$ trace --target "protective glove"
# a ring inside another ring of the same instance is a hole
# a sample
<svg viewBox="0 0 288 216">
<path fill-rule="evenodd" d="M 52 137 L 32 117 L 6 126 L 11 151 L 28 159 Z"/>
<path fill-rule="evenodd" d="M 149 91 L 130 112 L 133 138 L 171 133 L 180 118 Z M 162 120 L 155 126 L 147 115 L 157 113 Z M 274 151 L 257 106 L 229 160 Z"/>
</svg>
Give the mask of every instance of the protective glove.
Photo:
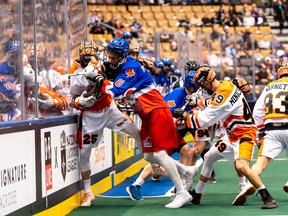
<svg viewBox="0 0 288 216">
<path fill-rule="evenodd" d="M 193 95 L 187 95 L 185 98 L 185 103 L 189 103 L 187 105 L 192 108 L 197 107 L 198 105 L 198 97 L 196 95 L 192 94 Z"/>
<path fill-rule="evenodd" d="M 173 116 L 176 118 L 185 119 L 189 113 L 180 108 L 176 108 L 173 113 Z"/>
<path fill-rule="evenodd" d="M 85 76 L 88 81 L 88 82 L 92 84 L 92 83 L 96 85 L 96 87 L 97 87 L 101 88 L 105 79 L 105 77 L 101 74 L 99 74 L 97 69 L 93 68 L 95 67 L 91 65 L 88 65 L 84 70 L 83 72 L 85 72 Z"/>
<path fill-rule="evenodd" d="M 175 121 L 175 125 L 177 130 L 181 130 L 186 128 L 186 119 L 176 119 Z"/>
<path fill-rule="evenodd" d="M 96 101 L 97 100 L 94 94 L 90 96 L 86 97 L 84 96 L 88 93 L 85 91 L 80 95 L 82 96 L 77 97 L 75 100 L 75 104 L 80 106 L 81 107 L 87 108 L 92 106 Z"/>
<path fill-rule="evenodd" d="M 50 95 L 46 94 L 42 94 L 41 96 L 42 97 L 38 99 L 39 107 L 40 108 L 45 109 L 45 110 L 49 109 L 54 106 L 54 101 L 52 97 Z"/>
</svg>

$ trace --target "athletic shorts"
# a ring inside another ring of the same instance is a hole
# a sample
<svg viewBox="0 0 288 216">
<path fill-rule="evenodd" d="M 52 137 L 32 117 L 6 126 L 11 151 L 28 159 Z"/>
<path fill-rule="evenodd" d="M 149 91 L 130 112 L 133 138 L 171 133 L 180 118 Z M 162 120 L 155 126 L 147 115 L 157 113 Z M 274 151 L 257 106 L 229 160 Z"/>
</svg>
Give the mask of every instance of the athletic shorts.
<svg viewBox="0 0 288 216">
<path fill-rule="evenodd" d="M 161 108 L 155 109 L 149 112 L 145 118 L 141 117 L 142 123 L 140 132 L 142 141 L 142 153 L 149 152 L 157 152 L 163 150 L 167 150 L 173 148 L 178 148 L 178 143 L 176 129 L 170 109 L 168 108 Z"/>
<path fill-rule="evenodd" d="M 78 139 L 80 148 L 90 148 L 97 147 L 102 137 L 104 128 L 106 127 L 116 132 L 121 130 L 134 122 L 128 116 L 120 111 L 113 102 L 109 106 L 101 110 L 97 111 L 84 111 L 80 117 L 78 129 Z"/>
<path fill-rule="evenodd" d="M 258 156 L 265 156 L 273 160 L 282 152 L 285 150 L 286 150 L 286 156 L 288 156 L 288 130 L 268 130 L 270 131 L 265 131 L 265 136 L 262 138 L 260 148 L 258 152 Z"/>
</svg>

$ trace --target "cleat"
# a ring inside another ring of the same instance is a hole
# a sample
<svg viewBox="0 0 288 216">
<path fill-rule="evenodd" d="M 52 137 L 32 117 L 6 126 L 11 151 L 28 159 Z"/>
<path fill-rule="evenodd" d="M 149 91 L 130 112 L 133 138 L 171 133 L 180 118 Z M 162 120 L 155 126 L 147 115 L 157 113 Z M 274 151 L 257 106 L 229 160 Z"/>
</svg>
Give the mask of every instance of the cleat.
<svg viewBox="0 0 288 216">
<path fill-rule="evenodd" d="M 193 191 L 189 191 L 189 193 L 192 197 L 193 198 L 191 202 L 195 205 L 199 205 L 202 197 L 203 197 L 203 193 L 196 193 L 195 189 L 191 190 Z"/>
<path fill-rule="evenodd" d="M 140 188 L 142 188 L 138 185 L 135 186 L 133 185 L 126 187 L 126 190 L 130 196 L 131 200 L 137 201 L 139 200 L 143 200 L 143 198 L 140 192 Z"/>
<path fill-rule="evenodd" d="M 271 196 L 267 190 L 268 189 L 261 189 L 263 190 L 259 190 L 260 195 L 261 193 L 263 204 L 261 208 L 264 209 L 270 209 L 278 207 L 277 203 L 275 201 L 272 196 Z"/>
<path fill-rule="evenodd" d="M 192 196 L 187 192 L 189 191 L 185 191 L 185 190 L 181 192 L 179 192 L 181 193 L 177 192 L 175 197 L 173 201 L 166 205 L 164 206 L 167 208 L 179 208 L 183 206 L 185 204 L 191 201 L 192 200 Z"/>
<path fill-rule="evenodd" d="M 246 201 L 247 196 L 254 194 L 256 191 L 256 190 L 254 186 L 250 184 L 248 184 L 237 196 L 232 203 L 232 205 L 243 205 Z"/>
<path fill-rule="evenodd" d="M 88 192 L 86 194 L 85 192 L 82 200 L 81 207 L 87 207 L 91 206 L 91 204 L 95 199 L 95 197 L 92 193 Z"/>
<path fill-rule="evenodd" d="M 283 186 L 283 190 L 288 193 L 288 182 L 284 185 Z"/>
<path fill-rule="evenodd" d="M 189 191 L 192 189 L 193 182 L 193 179 L 196 175 L 198 171 L 198 170 L 197 166 L 189 166 L 188 169 L 187 173 L 185 177 L 185 180 L 186 186 L 183 184 L 188 192 Z"/>
</svg>

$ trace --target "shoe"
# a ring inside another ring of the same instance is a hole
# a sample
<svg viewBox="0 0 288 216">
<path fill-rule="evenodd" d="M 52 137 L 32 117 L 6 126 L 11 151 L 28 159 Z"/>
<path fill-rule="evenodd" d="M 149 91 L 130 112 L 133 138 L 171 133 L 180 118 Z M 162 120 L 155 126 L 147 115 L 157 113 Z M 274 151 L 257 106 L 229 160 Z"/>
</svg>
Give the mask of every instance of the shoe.
<svg viewBox="0 0 288 216">
<path fill-rule="evenodd" d="M 249 184 L 237 195 L 237 196 L 232 203 L 232 205 L 243 205 L 246 201 L 247 196 L 254 194 L 256 191 L 255 187 L 253 185 Z"/>
<path fill-rule="evenodd" d="M 186 187 L 185 187 L 187 191 L 190 191 L 192 189 L 193 183 L 193 179 L 196 175 L 198 171 L 198 168 L 195 166 L 189 166 L 188 169 L 187 173 L 185 177 L 185 179 Z"/>
<path fill-rule="evenodd" d="M 161 176 L 168 177 L 168 175 L 164 168 L 162 166 L 155 164 L 153 164 L 152 167 L 152 175 L 159 176 L 159 177 Z"/>
<path fill-rule="evenodd" d="M 91 206 L 91 204 L 95 199 L 95 197 L 92 193 L 88 192 L 86 194 L 85 192 L 82 200 L 81 207 L 87 207 Z"/>
<path fill-rule="evenodd" d="M 164 206 L 167 208 L 179 208 L 183 206 L 185 204 L 191 201 L 192 200 L 192 196 L 187 192 L 189 191 L 185 191 L 185 190 L 179 193 L 178 191 L 176 194 L 175 199 L 171 202 L 168 204 Z"/>
<path fill-rule="evenodd" d="M 191 190 L 193 191 L 189 191 L 189 193 L 192 197 L 193 198 L 191 202 L 196 205 L 199 205 L 200 203 L 200 201 L 203 195 L 203 193 L 196 193 L 195 189 Z"/>
<path fill-rule="evenodd" d="M 242 190 L 246 187 L 247 183 L 246 182 L 244 183 L 239 183 L 239 192 L 240 194 Z"/>
<path fill-rule="evenodd" d="M 263 204 L 261 208 L 264 209 L 270 209 L 278 207 L 277 203 L 275 201 L 271 195 L 269 193 L 266 188 L 265 189 L 259 190 L 259 194 L 260 193 L 262 198 Z"/>
<path fill-rule="evenodd" d="M 208 181 L 208 183 L 216 183 L 217 181 L 217 180 L 215 175 L 211 175 Z"/>
<path fill-rule="evenodd" d="M 143 198 L 140 192 L 140 188 L 142 188 L 138 185 L 134 186 L 135 185 L 131 185 L 127 187 L 126 186 L 126 190 L 130 196 L 131 199 L 135 201 L 142 200 L 143 200 Z"/>
<path fill-rule="evenodd" d="M 154 181 L 159 182 L 160 180 L 160 175 L 152 174 L 151 180 L 152 179 Z"/>
<path fill-rule="evenodd" d="M 284 185 L 283 186 L 283 190 L 288 193 L 288 182 Z"/>
</svg>

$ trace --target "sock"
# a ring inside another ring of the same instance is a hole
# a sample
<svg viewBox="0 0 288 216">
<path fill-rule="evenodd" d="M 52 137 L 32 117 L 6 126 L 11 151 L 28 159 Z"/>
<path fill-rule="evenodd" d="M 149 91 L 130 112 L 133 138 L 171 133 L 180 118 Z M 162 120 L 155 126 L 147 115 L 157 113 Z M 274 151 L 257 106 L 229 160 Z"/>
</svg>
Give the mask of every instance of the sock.
<svg viewBox="0 0 288 216">
<path fill-rule="evenodd" d="M 131 185 L 136 186 L 137 185 L 141 187 L 145 182 L 146 181 L 141 178 L 139 176 L 134 183 Z"/>
<path fill-rule="evenodd" d="M 238 177 L 239 184 L 243 184 L 246 183 L 246 179 L 244 175 L 243 177 Z"/>
<path fill-rule="evenodd" d="M 195 192 L 198 193 L 202 193 L 207 183 L 204 182 L 200 180 L 198 180 L 198 182 L 195 188 Z"/>
<path fill-rule="evenodd" d="M 84 188 L 84 192 L 87 193 L 87 192 L 91 192 L 90 185 L 91 187 L 90 179 L 86 180 L 82 180 Z"/>
<path fill-rule="evenodd" d="M 260 186 L 262 187 L 257 188 L 258 192 L 259 191 L 266 188 L 265 185 Z"/>
</svg>

